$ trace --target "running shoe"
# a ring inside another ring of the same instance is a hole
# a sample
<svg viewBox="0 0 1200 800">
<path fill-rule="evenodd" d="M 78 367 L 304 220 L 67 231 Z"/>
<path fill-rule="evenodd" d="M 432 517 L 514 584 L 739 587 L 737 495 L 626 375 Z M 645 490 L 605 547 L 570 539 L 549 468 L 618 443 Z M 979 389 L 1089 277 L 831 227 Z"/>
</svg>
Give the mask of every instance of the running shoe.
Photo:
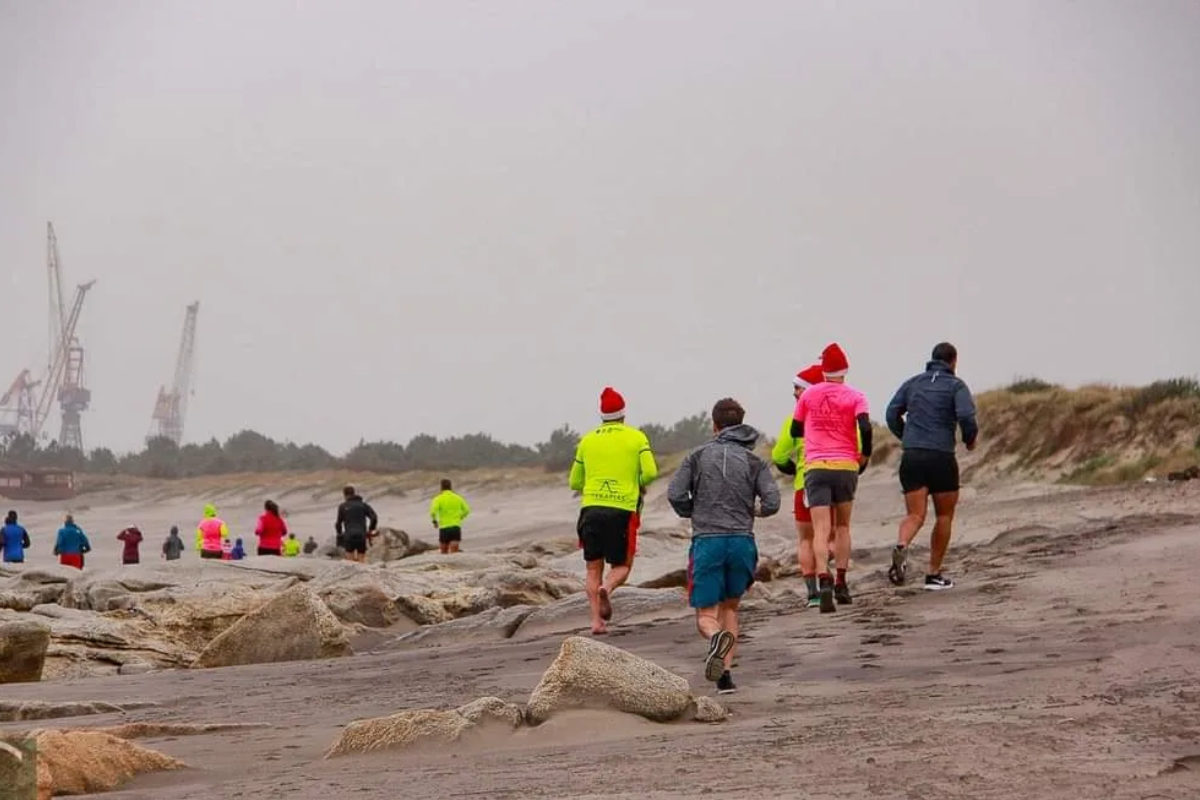
<svg viewBox="0 0 1200 800">
<path fill-rule="evenodd" d="M 906 580 L 907 564 L 907 549 L 898 546 L 893 549 L 892 556 L 892 562 L 888 572 L 888 579 L 895 585 L 899 586 L 904 584 Z"/>
<path fill-rule="evenodd" d="M 806 604 L 806 608 L 814 608 L 819 607 L 821 603 L 819 594 L 815 594 L 807 596 Z"/>
<path fill-rule="evenodd" d="M 731 694 L 736 692 L 737 688 L 733 681 L 729 671 L 724 671 L 717 682 L 717 690 L 718 694 Z"/>
<path fill-rule="evenodd" d="M 939 591 L 954 588 L 954 583 L 952 580 L 941 575 L 925 575 L 924 589 L 927 591 Z"/>
<path fill-rule="evenodd" d="M 709 649 L 705 661 L 705 679 L 711 682 L 717 682 L 725 672 L 724 659 L 733 647 L 735 642 L 735 636 L 728 631 L 722 630 L 711 636 Z"/>
<path fill-rule="evenodd" d="M 838 584 L 834 586 L 833 592 L 835 601 L 839 605 L 850 605 L 853 601 L 847 585 L 845 584 Z"/>
<path fill-rule="evenodd" d="M 829 579 L 825 579 L 820 587 L 819 602 L 820 613 L 829 613 L 837 611 L 836 607 L 832 583 Z"/>
</svg>

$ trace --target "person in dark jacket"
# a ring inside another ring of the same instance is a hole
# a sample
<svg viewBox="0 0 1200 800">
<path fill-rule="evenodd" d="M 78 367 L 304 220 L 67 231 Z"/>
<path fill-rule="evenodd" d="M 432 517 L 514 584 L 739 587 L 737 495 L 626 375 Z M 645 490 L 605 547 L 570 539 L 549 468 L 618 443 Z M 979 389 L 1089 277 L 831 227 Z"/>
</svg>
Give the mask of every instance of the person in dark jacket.
<svg viewBox="0 0 1200 800">
<path fill-rule="evenodd" d="M 925 371 L 905 381 L 898 389 L 887 408 L 886 421 L 891 432 L 901 440 L 903 452 L 899 469 L 899 478 L 906 505 L 906 515 L 899 527 L 898 542 L 894 550 L 888 576 L 893 584 L 901 585 L 906 581 L 907 551 L 925 521 L 928 501 L 932 497 L 936 518 L 932 535 L 929 569 L 925 577 L 924 589 L 934 591 L 953 588 L 953 581 L 942 575 L 942 563 L 948 549 L 960 486 L 959 468 L 956 456 L 957 433 L 961 430 L 962 440 L 968 451 L 976 449 L 979 432 L 975 404 L 968 386 L 957 374 L 957 350 L 951 343 L 943 342 L 934 347 Z"/>
<path fill-rule="evenodd" d="M 18 523 L 18 516 L 16 510 L 9 510 L 6 516 L 4 524 L 0 531 L 0 551 L 3 555 L 3 563 L 24 563 L 25 552 L 31 545 L 30 538 L 25 528 Z"/>
<path fill-rule="evenodd" d="M 353 486 L 346 486 L 343 491 L 344 501 L 339 505 L 335 525 L 338 546 L 345 550 L 347 559 L 358 562 L 365 562 L 368 538 L 372 538 L 377 534 L 378 519 L 375 510 L 360 497 Z"/>
<path fill-rule="evenodd" d="M 738 610 L 740 599 L 754 582 L 758 556 L 753 530 L 754 518 L 772 516 L 780 510 L 781 497 L 768 463 L 751 451 L 761 434 L 743 422 L 745 411 L 737 401 L 727 397 L 714 404 L 712 415 L 715 438 L 689 453 L 671 480 L 667 492 L 668 502 L 680 517 L 691 520 L 692 540 L 689 555 L 689 605 L 696 610 L 697 629 L 710 642 L 705 661 L 705 679 L 715 682 L 719 693 L 735 692 L 730 670 L 739 629 Z"/>
<path fill-rule="evenodd" d="M 90 542 L 84 532 L 75 522 L 71 514 L 66 514 L 63 527 L 59 529 L 53 551 L 54 555 L 58 557 L 61 564 L 83 570 L 85 557 L 91 550 Z"/>
<path fill-rule="evenodd" d="M 177 526 L 172 526 L 162 548 L 162 555 L 165 560 L 178 560 L 185 548 L 185 545 L 179 534 L 179 530 Z"/>
<path fill-rule="evenodd" d="M 133 565 L 140 563 L 140 544 L 143 540 L 144 536 L 136 526 L 131 526 L 118 533 L 116 538 L 123 543 L 122 560 L 122 565 Z"/>
</svg>

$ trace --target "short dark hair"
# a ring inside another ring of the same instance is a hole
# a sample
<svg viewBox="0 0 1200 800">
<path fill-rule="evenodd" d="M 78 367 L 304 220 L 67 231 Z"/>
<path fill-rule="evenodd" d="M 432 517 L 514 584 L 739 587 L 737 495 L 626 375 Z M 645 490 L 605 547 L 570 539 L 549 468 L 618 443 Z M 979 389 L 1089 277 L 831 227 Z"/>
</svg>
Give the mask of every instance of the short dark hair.
<svg viewBox="0 0 1200 800">
<path fill-rule="evenodd" d="M 716 428 L 722 429 L 736 425 L 742 424 L 745 414 L 743 407 L 735 400 L 731 398 L 722 398 L 715 403 L 712 410 L 712 419 Z"/>
<path fill-rule="evenodd" d="M 356 493 L 355 488 L 350 485 L 346 485 L 343 490 L 343 494 L 345 498 L 349 498 L 353 497 Z"/>
<path fill-rule="evenodd" d="M 956 360 L 958 354 L 955 346 L 948 342 L 942 342 L 934 346 L 931 355 L 931 360 L 940 361 L 950 363 Z"/>
<path fill-rule="evenodd" d="M 280 516 L 279 506 L 272 500 L 269 499 L 264 502 L 264 510 L 269 513 L 276 516 Z"/>
<path fill-rule="evenodd" d="M 443 478 L 440 485 L 442 490 L 451 490 L 452 486 L 452 481 L 448 478 Z"/>
</svg>

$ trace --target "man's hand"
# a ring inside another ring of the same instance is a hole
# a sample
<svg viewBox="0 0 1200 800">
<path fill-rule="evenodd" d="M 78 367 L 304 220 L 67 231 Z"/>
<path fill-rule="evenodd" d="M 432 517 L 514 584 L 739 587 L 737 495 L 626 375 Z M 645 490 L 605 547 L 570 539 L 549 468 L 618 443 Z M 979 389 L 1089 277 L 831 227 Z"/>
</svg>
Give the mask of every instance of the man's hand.
<svg viewBox="0 0 1200 800">
<path fill-rule="evenodd" d="M 970 452 L 974 451 L 976 449 L 978 442 L 978 438 L 965 445 L 967 451 Z"/>
<path fill-rule="evenodd" d="M 858 473 L 859 475 L 863 474 L 869 465 L 870 461 L 870 457 L 864 455 L 860 453 L 858 457 L 859 468 Z"/>
</svg>

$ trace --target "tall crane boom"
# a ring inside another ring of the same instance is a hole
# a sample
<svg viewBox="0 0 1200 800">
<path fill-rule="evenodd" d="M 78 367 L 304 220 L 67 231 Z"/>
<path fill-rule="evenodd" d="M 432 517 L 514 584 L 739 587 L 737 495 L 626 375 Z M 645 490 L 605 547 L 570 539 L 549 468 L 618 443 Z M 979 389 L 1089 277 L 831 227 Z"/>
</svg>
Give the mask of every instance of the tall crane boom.
<svg viewBox="0 0 1200 800">
<path fill-rule="evenodd" d="M 157 438 L 166 438 L 179 445 L 182 441 L 188 401 L 191 394 L 196 331 L 199 301 L 186 307 L 184 324 L 175 366 L 173 383 L 169 391 L 164 387 L 160 387 L 152 416 L 150 432 L 147 437 L 147 442 Z"/>
<path fill-rule="evenodd" d="M 35 437 L 40 433 L 48 417 L 51 405 L 56 398 L 61 400 L 60 391 L 64 385 L 64 377 L 68 371 L 69 361 L 77 358 L 77 363 L 70 365 L 77 369 L 77 373 L 81 378 L 82 364 L 82 351 L 74 340 L 74 333 L 79 320 L 86 295 L 95 282 L 94 280 L 78 286 L 72 307 L 60 333 L 60 345 L 52 360 L 34 412 L 34 433 Z M 67 423 L 65 416 L 67 410 L 64 404 L 64 429 Z M 71 446 L 82 446 L 80 442 Z M 76 416 L 76 427 L 79 420 Z"/>
<path fill-rule="evenodd" d="M 48 355 L 47 366 L 53 364 L 55 356 L 62 347 L 64 329 L 66 321 L 65 316 L 67 312 L 63 294 L 60 264 L 56 234 L 52 222 L 47 222 L 47 259 L 49 298 L 48 333 Z"/>
<path fill-rule="evenodd" d="M 0 438 L 8 438 L 25 435 L 33 437 L 34 427 L 36 401 L 33 390 L 40 385 L 41 380 L 33 380 L 29 369 L 24 369 L 18 375 L 4 395 L 0 397 Z"/>
</svg>

